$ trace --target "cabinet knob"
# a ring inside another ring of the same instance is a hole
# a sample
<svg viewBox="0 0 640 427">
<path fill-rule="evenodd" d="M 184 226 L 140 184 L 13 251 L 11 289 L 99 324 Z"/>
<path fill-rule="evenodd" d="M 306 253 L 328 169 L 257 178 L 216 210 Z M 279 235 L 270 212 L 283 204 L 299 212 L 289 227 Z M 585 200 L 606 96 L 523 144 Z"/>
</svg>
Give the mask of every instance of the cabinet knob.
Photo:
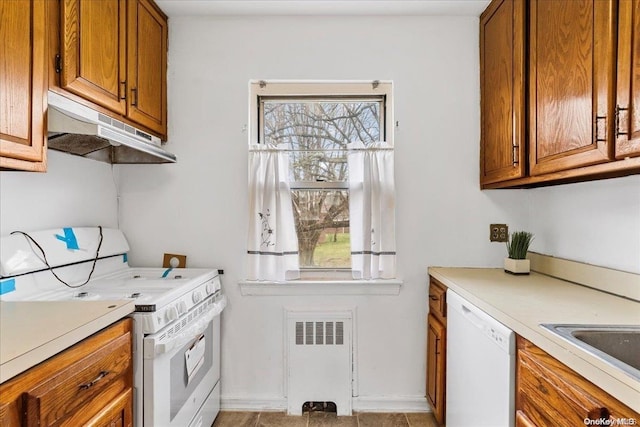
<svg viewBox="0 0 640 427">
<path fill-rule="evenodd" d="M 597 407 L 599 408 L 594 408 L 589 411 L 586 418 L 590 420 L 592 420 L 609 419 L 611 415 L 609 410 L 605 407 Z"/>
<path fill-rule="evenodd" d="M 439 300 L 439 297 L 430 294 L 429 297 L 431 300 L 435 301 Z"/>
</svg>

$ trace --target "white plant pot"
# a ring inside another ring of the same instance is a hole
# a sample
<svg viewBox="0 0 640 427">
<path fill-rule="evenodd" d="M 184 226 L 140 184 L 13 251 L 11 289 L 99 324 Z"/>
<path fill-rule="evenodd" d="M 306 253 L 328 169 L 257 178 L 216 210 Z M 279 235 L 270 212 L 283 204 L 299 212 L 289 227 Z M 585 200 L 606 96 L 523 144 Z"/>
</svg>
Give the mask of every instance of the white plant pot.
<svg viewBox="0 0 640 427">
<path fill-rule="evenodd" d="M 518 275 L 525 275 L 530 273 L 530 259 L 518 259 L 504 258 L 504 269 L 506 272 Z"/>
</svg>

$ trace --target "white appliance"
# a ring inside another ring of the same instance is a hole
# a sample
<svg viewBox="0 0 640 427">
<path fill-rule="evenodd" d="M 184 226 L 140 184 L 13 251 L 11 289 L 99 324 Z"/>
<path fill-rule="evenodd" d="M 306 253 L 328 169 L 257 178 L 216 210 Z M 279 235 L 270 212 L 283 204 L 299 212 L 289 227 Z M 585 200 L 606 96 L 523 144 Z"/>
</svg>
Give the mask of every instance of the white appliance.
<svg viewBox="0 0 640 427">
<path fill-rule="evenodd" d="M 119 230 L 97 227 L 67 228 L 27 233 L 19 232 L 0 238 L 0 299 L 5 301 L 106 300 L 135 299 L 133 346 L 134 392 L 134 417 L 136 426 L 175 427 L 211 426 L 217 415 L 220 403 L 220 315 L 226 305 L 226 298 L 222 295 L 219 271 L 215 269 L 133 268 L 128 265 L 127 254 L 129 247 L 123 233 Z"/>
<path fill-rule="evenodd" d="M 447 293 L 447 354 L 446 377 L 446 423 L 448 427 L 512 427 L 515 421 L 515 333 L 449 289 Z"/>
<path fill-rule="evenodd" d="M 160 138 L 96 111 L 67 97 L 62 96 L 56 92 L 48 91 L 48 148 L 102 161 L 109 163 L 175 163 L 177 160 L 175 155 L 163 149 Z"/>
</svg>

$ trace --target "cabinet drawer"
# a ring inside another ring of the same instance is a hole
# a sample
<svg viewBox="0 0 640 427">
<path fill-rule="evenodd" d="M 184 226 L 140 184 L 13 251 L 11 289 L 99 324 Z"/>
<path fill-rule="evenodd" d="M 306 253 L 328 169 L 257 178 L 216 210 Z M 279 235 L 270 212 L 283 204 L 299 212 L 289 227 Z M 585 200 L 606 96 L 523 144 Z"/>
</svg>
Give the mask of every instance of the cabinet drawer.
<svg viewBox="0 0 640 427">
<path fill-rule="evenodd" d="M 550 425 L 561 427 L 572 427 L 583 424 L 585 419 L 598 420 L 603 419 L 612 421 L 615 426 L 615 419 L 630 418 L 639 418 L 638 414 L 561 363 L 533 345 L 526 343 L 527 351 L 518 350 L 518 367 L 517 371 L 518 383 L 518 407 L 532 424 L 541 426 Z"/>
<path fill-rule="evenodd" d="M 125 387 L 126 383 L 114 381 L 130 371 L 131 361 L 131 337 L 128 333 L 112 340 L 91 353 L 65 368 L 45 382 L 26 392 L 23 398 L 26 417 L 28 426 L 45 425 L 50 425 L 60 422 L 90 400 L 95 398 L 112 384 L 119 383 L 120 388 Z"/>
<path fill-rule="evenodd" d="M 446 317 L 446 292 L 447 288 L 442 284 L 432 277 L 430 278 L 429 295 L 429 311 L 441 320 L 443 321 Z"/>
</svg>

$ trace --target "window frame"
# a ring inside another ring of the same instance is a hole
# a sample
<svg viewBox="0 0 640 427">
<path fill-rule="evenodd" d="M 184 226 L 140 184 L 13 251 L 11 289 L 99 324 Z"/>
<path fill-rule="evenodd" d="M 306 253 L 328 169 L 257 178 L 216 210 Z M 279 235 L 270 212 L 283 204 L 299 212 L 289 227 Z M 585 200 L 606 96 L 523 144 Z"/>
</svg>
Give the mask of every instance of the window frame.
<svg viewBox="0 0 640 427">
<path fill-rule="evenodd" d="M 251 80 L 249 84 L 249 121 L 248 144 L 263 143 L 264 138 L 262 122 L 263 112 L 263 100 L 301 100 L 326 101 L 331 102 L 344 100 L 350 101 L 379 99 L 381 105 L 380 114 L 381 118 L 380 125 L 381 140 L 386 142 L 389 146 L 394 147 L 394 134 L 395 124 L 393 112 L 393 88 L 392 81 L 322 81 L 300 80 L 285 81 L 279 80 Z M 344 268 L 300 267 L 300 280 L 323 281 L 353 281 L 351 274 L 351 268 Z M 348 190 L 349 182 L 324 182 L 296 181 L 290 183 L 290 190 L 302 189 Z"/>
<path fill-rule="evenodd" d="M 275 80 L 251 80 L 249 84 L 249 115 L 248 120 L 249 124 L 248 141 L 249 145 L 260 142 L 260 97 L 276 98 L 280 97 L 315 98 L 340 98 L 376 96 L 383 96 L 384 131 L 381 131 L 388 146 L 394 146 L 394 130 L 393 93 L 391 81 L 320 81 L 298 80 L 287 81 Z"/>
</svg>

